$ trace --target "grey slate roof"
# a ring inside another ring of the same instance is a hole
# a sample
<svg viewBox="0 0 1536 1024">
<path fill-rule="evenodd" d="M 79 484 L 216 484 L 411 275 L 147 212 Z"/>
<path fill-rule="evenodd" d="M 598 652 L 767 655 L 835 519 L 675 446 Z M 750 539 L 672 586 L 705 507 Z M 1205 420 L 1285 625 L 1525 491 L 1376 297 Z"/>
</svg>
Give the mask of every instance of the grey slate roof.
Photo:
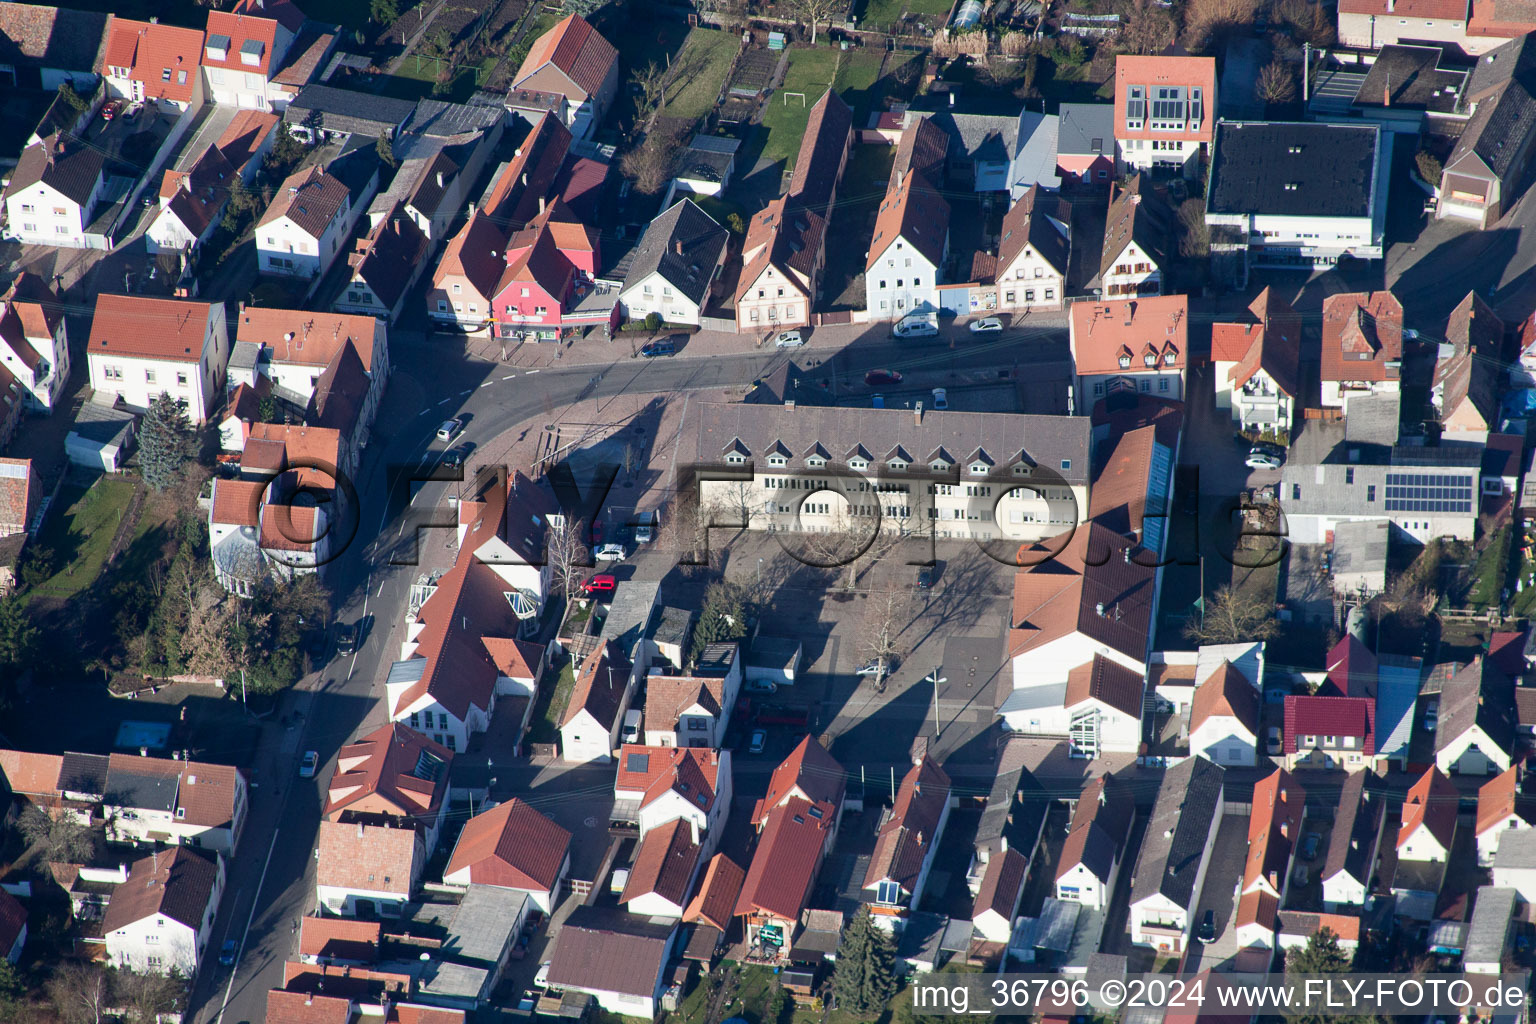
<svg viewBox="0 0 1536 1024">
<path fill-rule="evenodd" d="M 1369 521 L 1339 522 L 1334 529 L 1333 553 L 1334 557 L 1333 572 L 1343 574 L 1385 572 L 1388 552 L 1388 538 L 1391 527 L 1385 520 Z"/>
<path fill-rule="evenodd" d="M 1388 473 L 1403 472 L 1444 482 L 1435 486 L 1436 491 L 1460 489 L 1469 504 L 1469 510 L 1464 512 L 1447 510 L 1427 513 L 1433 515 L 1475 515 L 1478 468 L 1452 465 L 1423 465 L 1401 466 L 1377 464 L 1309 464 L 1288 462 L 1282 469 L 1279 498 L 1282 509 L 1287 515 L 1308 514 L 1352 515 L 1390 517 L 1385 498 L 1385 481 Z M 1374 485 L 1376 500 L 1370 500 L 1371 489 Z"/>
<path fill-rule="evenodd" d="M 1131 898 L 1132 905 L 1159 893 L 1180 907 L 1191 910 L 1194 906 L 1196 877 L 1214 818 L 1221 813 L 1224 769 L 1198 755 L 1184 761 L 1166 773 L 1156 800 L 1133 876 Z"/>
<path fill-rule="evenodd" d="M 1536 829 L 1511 829 L 1501 834 L 1494 861 L 1495 872 L 1502 868 L 1511 869 L 1536 869 Z"/>
<path fill-rule="evenodd" d="M 106 755 L 73 753 L 66 752 L 61 759 L 58 787 L 61 792 L 102 795 L 107 792 L 106 788 L 109 760 Z"/>
<path fill-rule="evenodd" d="M 488 130 L 506 117 L 506 109 L 502 103 L 491 105 L 476 102 L 457 103 L 423 98 L 419 100 L 402 130 L 406 133 L 442 137 L 446 137 Z"/>
<path fill-rule="evenodd" d="M 108 773 L 106 793 L 110 802 L 122 807 L 170 812 L 175 810 L 179 776 L 164 773 L 146 774 L 123 770 L 115 770 Z"/>
<path fill-rule="evenodd" d="M 1463 962 L 1491 963 L 1500 962 L 1507 948 L 1510 936 L 1510 925 L 1518 903 L 1519 895 L 1516 889 L 1483 886 L 1478 889 L 1464 948 Z"/>
<path fill-rule="evenodd" d="M 317 115 L 321 129 L 377 137 L 383 130 L 394 134 L 415 112 L 417 103 L 319 84 L 311 84 L 304 87 L 284 111 L 284 122 L 290 125 L 305 125 L 312 115 Z"/>
<path fill-rule="evenodd" d="M 1373 124 L 1330 124 L 1310 122 L 1221 122 L 1217 123 L 1207 208 L 1210 213 L 1370 217 L 1375 190 L 1381 127 Z"/>
<path fill-rule="evenodd" d="M 1463 68 L 1440 66 L 1445 52 L 1441 46 L 1391 44 L 1382 47 L 1360 87 L 1354 101 L 1357 106 L 1381 108 L 1418 109 L 1447 114 L 1455 110 L 1469 73 Z"/>
<path fill-rule="evenodd" d="M 1012 159 L 1018 143 L 1019 119 L 1015 116 L 1000 116 L 977 114 L 953 113 L 946 111 L 931 115 L 933 120 L 948 133 L 950 140 L 949 155 L 952 160 L 968 160 L 972 162 L 1006 163 Z"/>
<path fill-rule="evenodd" d="M 1102 155 L 1114 159 L 1114 108 L 1112 103 L 1064 103 L 1060 105 L 1058 119 L 1058 153 L 1062 155 Z"/>
<path fill-rule="evenodd" d="M 1376 781 L 1370 770 L 1360 770 L 1347 775 L 1341 786 L 1329 845 L 1320 878 L 1326 880 L 1343 872 L 1362 884 L 1369 884 L 1370 859 L 1381 808 L 1376 800 L 1367 792 L 1367 783 Z"/>
<path fill-rule="evenodd" d="M 5 194 L 9 196 L 40 181 L 78 204 L 85 206 L 103 173 L 105 161 L 101 151 L 82 142 L 73 136 L 60 132 L 51 135 L 26 149 L 18 160 Z M 83 210 L 84 215 L 89 216 L 90 210 Z"/>
<path fill-rule="evenodd" d="M 655 271 L 675 289 L 695 304 L 703 301 L 729 237 L 729 232 L 719 225 L 690 199 L 685 198 L 678 201 L 650 223 L 635 250 L 624 283 L 625 289 L 636 285 Z"/>
<path fill-rule="evenodd" d="M 1437 751 L 1447 748 L 1476 724 L 1488 737 L 1508 754 L 1513 752 L 1516 723 L 1513 686 L 1506 676 L 1484 658 L 1478 658 L 1455 673 L 1442 686 L 1436 742 Z"/>
</svg>

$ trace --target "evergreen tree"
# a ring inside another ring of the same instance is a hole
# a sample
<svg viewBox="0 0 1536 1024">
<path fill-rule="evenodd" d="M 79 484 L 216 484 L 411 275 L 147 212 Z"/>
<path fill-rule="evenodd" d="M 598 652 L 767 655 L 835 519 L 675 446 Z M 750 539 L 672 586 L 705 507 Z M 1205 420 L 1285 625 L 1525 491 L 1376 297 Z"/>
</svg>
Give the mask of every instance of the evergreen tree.
<svg viewBox="0 0 1536 1024">
<path fill-rule="evenodd" d="M 1288 975 L 1296 976 L 1340 974 L 1350 971 L 1352 958 L 1339 948 L 1337 935 L 1325 926 L 1311 935 L 1306 945 L 1292 950 L 1287 957 L 1286 971 Z M 1296 1017 L 1296 1024 L 1346 1024 L 1370 1024 L 1358 1017 L 1336 1016 L 1325 1011 L 1303 1012 Z"/>
<path fill-rule="evenodd" d="M 874 923 L 868 909 L 863 908 L 845 932 L 839 945 L 833 980 L 833 991 L 839 1011 L 866 1019 L 874 1019 L 882 1013 L 898 986 L 892 967 L 894 951 L 890 937 Z"/>
<path fill-rule="evenodd" d="M 691 660 L 696 661 L 706 646 L 712 643 L 739 640 L 746 636 L 746 613 L 744 596 L 739 586 L 728 581 L 722 580 L 710 584 L 705 593 L 702 610 L 694 632 Z"/>
<path fill-rule="evenodd" d="M 14 596 L 0 601 L 0 667 L 10 676 L 19 675 L 30 666 L 37 650 L 38 629 L 29 618 L 20 598 Z"/>
<path fill-rule="evenodd" d="M 141 425 L 139 443 L 139 463 L 143 478 L 155 491 L 164 491 L 173 485 L 180 476 L 183 467 L 195 454 L 195 435 L 180 404 L 163 391 L 146 412 Z"/>
<path fill-rule="evenodd" d="M 392 143 L 387 133 L 381 131 L 376 140 L 375 150 L 382 164 L 393 169 L 397 165 L 393 150 Z"/>
</svg>

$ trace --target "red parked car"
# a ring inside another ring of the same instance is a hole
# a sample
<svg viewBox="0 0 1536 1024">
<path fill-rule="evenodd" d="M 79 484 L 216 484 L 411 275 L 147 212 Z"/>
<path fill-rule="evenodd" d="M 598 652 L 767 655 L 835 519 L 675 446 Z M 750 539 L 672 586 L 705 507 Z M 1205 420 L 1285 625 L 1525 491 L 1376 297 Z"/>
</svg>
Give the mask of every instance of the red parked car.
<svg viewBox="0 0 1536 1024">
<path fill-rule="evenodd" d="M 589 596 L 612 593 L 616 588 L 616 578 L 610 574 L 598 574 L 589 578 L 581 587 L 581 596 Z"/>
<path fill-rule="evenodd" d="M 108 121 L 113 120 L 123 107 L 122 101 L 118 100 L 111 100 L 104 105 L 101 111 L 101 116 L 104 121 Z"/>
<path fill-rule="evenodd" d="M 886 386 L 900 384 L 903 379 L 903 375 L 897 371 L 882 369 L 868 371 L 865 377 L 865 384 L 872 387 L 877 386 Z"/>
</svg>

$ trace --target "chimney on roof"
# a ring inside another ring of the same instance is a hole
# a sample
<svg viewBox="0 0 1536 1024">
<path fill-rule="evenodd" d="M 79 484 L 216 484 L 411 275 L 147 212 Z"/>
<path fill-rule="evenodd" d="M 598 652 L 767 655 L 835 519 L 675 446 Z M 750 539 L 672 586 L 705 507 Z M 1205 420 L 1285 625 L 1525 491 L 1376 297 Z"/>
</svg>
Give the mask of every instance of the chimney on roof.
<svg viewBox="0 0 1536 1024">
<path fill-rule="evenodd" d="M 916 834 L 916 841 L 919 846 L 922 846 L 924 842 L 924 837 L 923 833 L 920 829 Z"/>
<path fill-rule="evenodd" d="M 674 241 L 674 248 L 677 255 L 681 256 L 683 253 L 683 244 L 681 238 Z"/>
<path fill-rule="evenodd" d="M 364 825 L 360 820 L 357 824 L 357 835 L 359 839 L 363 838 L 364 834 Z"/>
<path fill-rule="evenodd" d="M 920 426 L 922 421 L 922 414 L 923 410 L 922 401 L 917 401 L 914 406 L 914 421 L 916 425 Z"/>
</svg>

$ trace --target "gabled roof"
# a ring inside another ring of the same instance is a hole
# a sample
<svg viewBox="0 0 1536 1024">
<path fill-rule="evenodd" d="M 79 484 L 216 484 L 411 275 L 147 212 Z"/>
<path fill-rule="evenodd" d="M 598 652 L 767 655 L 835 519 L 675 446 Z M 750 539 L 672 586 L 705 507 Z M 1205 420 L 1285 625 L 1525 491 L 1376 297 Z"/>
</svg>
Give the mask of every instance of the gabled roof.
<svg viewBox="0 0 1536 1024">
<path fill-rule="evenodd" d="M 21 272 L 0 299 L 0 336 L 13 346 L 16 356 L 30 367 L 35 366 L 38 356 L 31 346 L 23 343 L 28 339 L 51 340 L 63 321 L 63 307 L 57 294 L 37 273 Z"/>
<path fill-rule="evenodd" d="M 674 728 L 683 712 L 697 705 L 718 720 L 724 713 L 724 680 L 717 677 L 703 677 L 651 675 L 646 682 L 645 719 L 651 729 Z"/>
<path fill-rule="evenodd" d="M 698 889 L 686 908 L 683 917 L 685 923 L 702 921 L 724 931 L 728 930 L 738 897 L 745 879 L 745 871 L 725 854 L 721 853 L 711 858 Z"/>
<path fill-rule="evenodd" d="M 634 251 L 624 283 L 625 290 L 637 285 L 652 273 L 657 273 L 677 291 L 695 303 L 703 301 L 728 241 L 730 234 L 690 199 L 683 197 L 651 222 Z"/>
<path fill-rule="evenodd" d="M 1447 777 L 1435 767 L 1430 767 L 1414 784 L 1407 793 L 1402 807 L 1400 827 L 1396 846 L 1400 849 L 1421 826 L 1425 827 L 1443 848 L 1450 849 L 1456 824 L 1460 794 Z"/>
<path fill-rule="evenodd" d="M 57 796 L 64 790 L 59 781 L 64 759 L 59 755 L 40 754 L 0 748 L 0 768 L 3 772 L 11 794 L 33 796 Z"/>
<path fill-rule="evenodd" d="M 442 288 L 449 277 L 464 277 L 480 296 L 486 299 L 491 298 L 506 267 L 505 250 L 508 239 L 507 233 L 484 211 L 476 210 L 464 225 L 450 240 L 434 272 L 433 281 L 435 287 Z"/>
<path fill-rule="evenodd" d="M 896 882 L 909 893 L 915 891 L 925 857 L 939 839 L 938 831 L 951 791 L 951 780 L 939 765 L 925 755 L 905 775 L 899 787 L 891 814 L 880 826 L 875 845 L 864 880 L 865 888 L 887 880 Z"/>
<path fill-rule="evenodd" d="M 787 195 L 791 210 L 805 209 L 823 217 L 829 217 L 831 200 L 837 186 L 842 158 L 849 145 L 853 119 L 852 110 L 835 91 L 829 88 L 812 108 L 802 138 Z"/>
<path fill-rule="evenodd" d="M 5 191 L 6 198 L 38 183 L 46 185 L 84 208 L 102 177 L 105 159 L 101 151 L 64 132 L 56 132 L 24 149 L 13 171 Z M 89 217 L 90 211 L 82 209 L 83 214 Z"/>
<path fill-rule="evenodd" d="M 361 823 L 342 823 L 322 820 L 319 825 L 317 856 L 317 885 L 335 888 L 409 895 L 413 890 L 422 841 L 414 828 L 378 826 Z"/>
<path fill-rule="evenodd" d="M 1479 787 L 1476 816 L 1476 834 L 1480 836 L 1487 831 L 1501 825 L 1507 818 L 1518 813 L 1519 799 L 1519 766 L 1512 766 Z"/>
<path fill-rule="evenodd" d="M 381 132 L 394 133 L 415 111 L 417 102 L 316 83 L 305 85 L 283 111 L 285 123 L 303 125 L 317 116 L 322 130 L 377 136 Z"/>
<path fill-rule="evenodd" d="M 1441 420 L 1448 424 L 1468 406 L 1486 428 L 1496 427 L 1498 422 L 1502 364 L 1500 360 L 1505 327 L 1488 304 L 1473 291 L 1450 314 L 1446 330 L 1446 340 L 1451 350 L 1448 356 L 1437 359 L 1434 372 L 1433 386 L 1441 389 Z"/>
<path fill-rule="evenodd" d="M 1101 277 L 1111 273 L 1120 256 L 1132 242 L 1161 269 L 1168 265 L 1171 234 L 1174 228 L 1174 213 L 1157 194 L 1147 176 L 1135 173 L 1123 188 L 1112 184 L 1099 271 Z"/>
<path fill-rule="evenodd" d="M 1341 785 L 1327 852 L 1320 877 L 1325 881 L 1343 872 L 1363 885 L 1369 882 L 1368 874 L 1381 808 L 1378 801 L 1369 794 L 1367 786 L 1376 782 L 1376 776 L 1367 768 L 1348 774 Z"/>
<path fill-rule="evenodd" d="M 276 196 L 258 222 L 258 226 L 264 226 L 282 218 L 287 218 L 310 237 L 319 239 L 328 227 L 341 213 L 349 198 L 349 192 L 344 184 L 316 164 L 289 176 L 281 185 Z"/>
<path fill-rule="evenodd" d="M 1512 685 L 1507 677 L 1491 665 L 1481 655 L 1452 675 L 1442 686 L 1436 742 L 1437 751 L 1447 748 L 1476 726 L 1506 753 L 1513 752 L 1515 735 L 1515 718 Z"/>
<path fill-rule="evenodd" d="M 1070 709 L 1089 699 L 1095 699 L 1138 721 L 1141 717 L 1143 700 L 1143 680 L 1141 675 L 1102 655 L 1096 653 L 1090 661 L 1078 666 L 1068 672 L 1064 706 Z"/>
<path fill-rule="evenodd" d="M 687 903 L 701 849 L 693 840 L 693 825 L 680 817 L 646 832 L 641 842 L 619 901 L 622 905 L 645 895 L 657 895 L 682 909 Z"/>
<path fill-rule="evenodd" d="M 1299 397 L 1300 369 L 1301 320 L 1287 302 L 1266 287 L 1249 307 L 1254 320 L 1246 323 L 1219 323 L 1212 326 L 1213 361 L 1236 363 L 1228 370 L 1227 381 L 1233 388 L 1241 388 L 1262 368 L 1283 393 L 1293 398 Z"/>
<path fill-rule="evenodd" d="M 382 935 L 382 926 L 379 922 L 311 915 L 301 918 L 299 949 L 300 955 L 365 962 L 371 962 L 377 958 Z"/>
<path fill-rule="evenodd" d="M 1259 730 L 1260 708 L 1257 688 L 1237 669 L 1225 661 L 1196 688 L 1192 701 L 1189 726 L 1192 733 L 1212 717 L 1225 717 L 1234 719 L 1256 738 Z"/>
<path fill-rule="evenodd" d="M 644 920 L 611 907 L 578 906 L 562 925 L 550 956 L 549 984 L 557 988 L 620 993 L 650 999 L 656 995 L 672 944 L 676 923 L 669 921 L 662 923 Z"/>
<path fill-rule="evenodd" d="M 1001 854 L 989 858 L 980 888 L 973 905 L 972 920 L 989 910 L 1011 923 L 1020 898 L 1028 865 L 1023 855 L 1016 848 L 1009 848 Z"/>
<path fill-rule="evenodd" d="M 1381 381 L 1399 378 L 1402 353 L 1403 309 L 1401 303 L 1389 291 L 1364 293 L 1341 293 L 1327 297 L 1323 305 L 1321 379 L 1325 381 Z"/>
<path fill-rule="evenodd" d="M 446 797 L 452 752 L 402 723 L 391 722 L 341 748 L 335 772 L 331 778 L 323 814 L 329 820 L 347 820 L 342 814 L 364 799 L 375 805 L 384 804 L 388 811 L 376 806 L 361 810 L 364 815 L 386 813 L 423 824 L 435 821 L 438 808 Z"/>
<path fill-rule="evenodd" d="M 8 53 L 7 62 L 20 63 L 14 58 L 23 57 L 36 66 L 67 71 L 96 71 L 100 66 L 100 59 L 104 46 L 109 15 L 101 12 L 20 3 L 0 2 L 0 49 Z"/>
<path fill-rule="evenodd" d="M 1347 696 L 1372 698 L 1376 696 L 1378 677 L 1378 663 L 1376 657 L 1365 644 L 1352 634 L 1346 634 L 1329 652 L 1325 660 L 1327 679 L 1317 690 L 1317 696 Z"/>
<path fill-rule="evenodd" d="M 1355 737 L 1361 740 L 1361 754 L 1368 756 L 1376 754 L 1375 717 L 1375 702 L 1372 698 L 1339 696 L 1287 695 L 1284 706 L 1284 750 L 1288 754 L 1297 752 L 1299 738 L 1303 736 L 1324 736 Z"/>
<path fill-rule="evenodd" d="M 830 805 L 816 804 L 794 797 L 774 807 L 769 813 L 761 833 L 734 911 L 735 917 L 760 912 L 788 922 L 797 921 L 806 903 L 827 842 L 831 835 L 836 812 Z"/>
<path fill-rule="evenodd" d="M 444 873 L 445 877 L 467 869 L 471 883 L 548 892 L 556 886 L 569 849 L 571 833 L 522 800 L 514 798 L 472 818 L 465 824 Z"/>
<path fill-rule="evenodd" d="M 1467 21 L 1469 8 L 1467 0 L 1340 0 L 1338 13 L 1400 19 L 1409 18 L 1448 22 L 1463 22 Z"/>
<path fill-rule="evenodd" d="M 580 711 L 587 711 L 600 725 L 611 727 L 619 710 L 629 680 L 630 664 L 617 645 L 611 643 L 600 646 L 583 662 L 577 675 L 573 691 L 560 724 L 562 729 L 571 723 Z"/>
<path fill-rule="evenodd" d="M 918 251 L 935 268 L 942 264 L 947 244 L 950 211 L 948 204 L 919 172 L 911 172 L 901 179 L 892 178 L 892 184 L 879 208 L 866 266 L 868 270 L 873 270 L 889 248 L 900 240 Z"/>
<path fill-rule="evenodd" d="M 214 305 L 209 303 L 131 295 L 97 295 L 88 346 L 89 353 L 119 357 L 134 357 L 196 364 L 201 359 Z"/>
<path fill-rule="evenodd" d="M 1155 493 L 1157 462 L 1154 458 L 1158 441 L 1156 426 L 1147 426 L 1113 435 L 1107 443 L 1109 449 L 1100 461 L 1090 492 L 1089 518 L 1120 536 L 1139 539 L 1144 536 L 1148 494 Z M 1165 507 L 1150 510 L 1154 516 L 1167 516 Z"/>
<path fill-rule="evenodd" d="M 514 158 L 501 172 L 484 202 L 484 212 L 504 231 L 520 227 L 537 214 L 540 199 L 546 199 L 554 189 L 557 176 L 573 141 L 570 131 L 558 117 L 550 112 L 541 117 L 516 151 Z"/>
<path fill-rule="evenodd" d="M 1295 845 L 1299 838 L 1306 796 L 1304 791 L 1291 774 L 1283 769 L 1277 770 L 1255 784 L 1248 833 L 1248 853 L 1242 882 L 1244 891 L 1262 880 L 1269 880 L 1277 890 L 1285 888 L 1285 877 Z M 1244 681 L 1241 685 L 1254 689 Z"/>
<path fill-rule="evenodd" d="M 202 31 L 168 24 L 137 21 L 114 16 L 110 22 L 100 70 L 104 74 L 112 67 L 129 69 L 129 79 L 141 83 L 145 99 L 164 99 L 185 103 L 191 100 L 198 85 L 204 38 Z"/>
<path fill-rule="evenodd" d="M 669 792 L 674 792 L 688 803 L 709 812 L 720 792 L 721 757 L 719 750 L 697 747 L 672 747 L 626 744 L 621 747 L 620 760 L 615 785 L 616 793 L 640 793 L 640 807 L 648 806 Z"/>
<path fill-rule="evenodd" d="M 914 172 L 921 174 L 928 182 L 941 182 L 945 179 L 947 154 L 950 141 L 948 133 L 930 117 L 917 117 L 903 129 L 898 140 L 891 181 L 903 180 L 907 174 Z"/>
<path fill-rule="evenodd" d="M 206 22 L 205 43 L 202 61 L 205 66 L 228 69 L 246 74 L 269 75 L 274 59 L 278 23 L 270 18 L 250 14 L 210 10 Z"/>
<path fill-rule="evenodd" d="M 248 306 L 239 312 L 236 328 L 236 340 L 261 345 L 270 350 L 274 365 L 331 366 L 351 342 L 364 370 L 371 370 L 374 351 L 374 339 L 380 323 L 372 316 Z"/>
<path fill-rule="evenodd" d="M 103 931 L 108 934 L 155 915 L 167 917 L 184 925 L 196 932 L 200 930 L 205 913 L 213 896 L 218 871 L 213 861 L 185 846 L 177 846 L 134 862 L 130 868 L 128 878 L 113 889 L 102 922 Z"/>
<path fill-rule="evenodd" d="M 1078 376 L 1127 372 L 1182 370 L 1187 366 L 1189 316 L 1187 295 L 1173 295 L 1074 303 L 1071 310 L 1070 342 Z M 1153 364 L 1146 364 L 1150 355 Z"/>
<path fill-rule="evenodd" d="M 1167 771 L 1160 786 L 1133 875 L 1130 901 L 1133 905 L 1158 894 L 1187 910 L 1193 910 L 1196 879 L 1214 816 L 1221 814 L 1224 770 L 1202 756 L 1196 755 Z"/>
<path fill-rule="evenodd" d="M 398 214 L 398 206 L 392 215 L 381 220 L 357 245 L 357 251 L 347 256 L 355 279 L 364 282 L 385 307 L 392 309 L 404 294 L 417 269 L 430 254 L 431 242 L 411 217 Z"/>
<path fill-rule="evenodd" d="M 736 298 L 738 302 L 745 298 L 770 264 L 780 268 L 794 271 L 796 275 L 785 274 L 793 284 L 800 285 L 811 277 L 822 243 L 827 221 L 822 216 L 810 210 L 792 210 L 787 195 L 771 201 L 753 217 L 749 225 L 742 252 L 745 260 L 740 276 Z"/>
<path fill-rule="evenodd" d="M 1034 650 L 1063 637 L 1079 633 L 1135 659 L 1144 660 L 1147 653 L 1156 570 L 1149 559 L 1136 557 L 1135 545 L 1095 522 L 1075 531 L 1063 546 L 1056 537 L 1039 549 L 1040 563 L 1016 573 L 1009 643 L 1010 658 Z M 1044 557 L 1053 551 L 1058 552 L 1055 558 Z"/>
<path fill-rule="evenodd" d="M 1536 125 L 1536 47 L 1531 47 L 1529 34 L 1525 34 L 1504 44 L 1477 61 L 1463 100 L 1476 106 L 1445 166 L 1447 172 L 1462 174 L 1484 173 L 1501 182 L 1507 189 L 1516 183 L 1509 178 L 1521 172 L 1520 156 L 1525 150 L 1521 143 Z M 1433 2 L 1457 2 L 1453 0 L 1429 0 Z"/>
<path fill-rule="evenodd" d="M 1027 248 L 1063 275 L 1068 271 L 1069 240 L 1056 222 L 1071 228 L 1071 204 L 1057 196 L 1042 192 L 1037 185 L 1029 188 L 1004 216 L 996 261 L 997 273 L 1006 274 L 1020 254 Z"/>
<path fill-rule="evenodd" d="M 564 73 L 586 96 L 591 97 L 601 92 L 606 77 L 618 58 L 617 50 L 583 18 L 574 14 L 567 17 L 535 40 L 513 80 L 514 89 L 545 65 L 552 65 Z"/>
<path fill-rule="evenodd" d="M 775 768 L 765 796 L 756 803 L 751 823 L 761 828 L 771 809 L 796 795 L 814 802 L 841 808 L 846 786 L 846 774 L 842 765 L 811 736 L 807 734 L 784 760 Z"/>
<path fill-rule="evenodd" d="M 1086 785 L 1078 798 L 1055 874 L 1058 880 L 1080 864 L 1102 881 L 1107 881 L 1113 864 L 1123 855 L 1135 809 L 1129 789 L 1107 772 Z"/>
</svg>

